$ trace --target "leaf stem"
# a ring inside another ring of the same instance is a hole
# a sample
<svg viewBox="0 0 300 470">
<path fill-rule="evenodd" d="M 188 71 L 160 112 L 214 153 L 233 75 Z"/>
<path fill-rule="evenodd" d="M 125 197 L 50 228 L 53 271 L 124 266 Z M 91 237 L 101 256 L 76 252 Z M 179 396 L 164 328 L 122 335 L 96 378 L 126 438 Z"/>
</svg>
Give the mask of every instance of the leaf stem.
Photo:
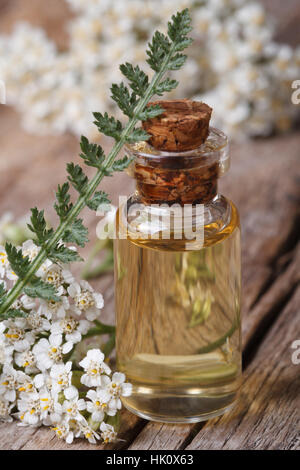
<svg viewBox="0 0 300 470">
<path fill-rule="evenodd" d="M 83 339 L 99 335 L 110 334 L 115 334 L 115 326 L 107 325 L 100 323 L 95 327 L 91 328 L 83 337 Z"/>
<path fill-rule="evenodd" d="M 215 350 L 217 348 L 218 348 L 224 344 L 225 344 L 226 340 L 232 336 L 238 327 L 240 323 L 240 319 L 237 319 L 232 325 L 231 327 L 224 335 L 214 342 L 207 345 L 208 346 L 203 347 L 197 351 L 197 354 L 203 354 L 208 353 Z"/>
<path fill-rule="evenodd" d="M 62 238 L 64 233 L 71 225 L 85 206 L 87 202 L 94 193 L 108 170 L 111 170 L 112 165 L 116 157 L 121 150 L 131 132 L 139 120 L 139 116 L 153 95 L 153 91 L 159 83 L 166 72 L 168 68 L 168 64 L 176 49 L 176 43 L 173 43 L 161 66 L 161 70 L 155 73 L 151 81 L 143 98 L 142 97 L 136 107 L 132 118 L 124 129 L 118 142 L 117 141 L 108 155 L 102 168 L 98 170 L 88 184 L 84 193 L 80 195 L 64 221 L 60 222 L 59 226 L 45 245 L 40 250 L 38 254 L 34 259 L 24 277 L 19 279 L 9 292 L 0 307 L 0 315 L 6 312 L 17 299 L 22 292 L 24 288 L 30 281 L 36 272 L 47 258 L 48 254 Z"/>
<path fill-rule="evenodd" d="M 115 347 L 116 340 L 116 336 L 115 333 L 112 333 L 110 337 L 104 346 L 102 351 L 106 358 L 108 358 Z"/>
</svg>

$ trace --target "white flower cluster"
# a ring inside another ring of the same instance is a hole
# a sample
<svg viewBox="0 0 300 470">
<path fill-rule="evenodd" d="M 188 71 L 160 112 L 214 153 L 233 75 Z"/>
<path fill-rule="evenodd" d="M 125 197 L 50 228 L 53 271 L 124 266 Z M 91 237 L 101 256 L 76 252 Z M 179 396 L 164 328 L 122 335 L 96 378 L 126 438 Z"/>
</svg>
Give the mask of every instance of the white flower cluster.
<svg viewBox="0 0 300 470">
<path fill-rule="evenodd" d="M 281 132 L 290 129 L 299 115 L 299 109 L 291 103 L 292 82 L 300 76 L 300 47 L 294 50 L 290 46 L 278 44 L 273 41 L 274 26 L 267 18 L 263 7 L 260 3 L 242 0 L 212 0 L 207 3 L 206 10 L 199 9 L 195 14 L 195 22 L 199 18 L 199 24 L 205 31 L 205 47 L 211 73 L 211 85 L 215 80 L 215 86 L 202 90 L 199 98 L 209 103 L 214 109 L 213 118 L 216 127 L 220 127 L 231 135 L 246 136 L 268 135 L 275 131 Z M 224 17 L 224 3 L 228 5 L 227 13 Z"/>
<path fill-rule="evenodd" d="M 0 77 L 6 82 L 8 102 L 18 107 L 23 114 L 24 127 L 35 133 L 62 133 L 68 130 L 79 135 L 83 133 L 92 137 L 96 129 L 92 124 L 92 111 L 106 109 L 112 104 L 107 92 L 112 82 L 120 80 L 121 76 L 116 65 L 127 61 L 144 66 L 146 44 L 154 30 L 163 26 L 174 12 L 189 6 L 192 14 L 195 40 L 189 51 L 189 59 L 181 72 L 179 89 L 172 96 L 195 96 L 208 102 L 214 109 L 214 123 L 232 135 L 254 135 L 269 134 L 273 129 L 284 130 L 290 127 L 298 110 L 291 102 L 291 81 L 300 77 L 300 50 L 276 44 L 273 40 L 273 27 L 260 3 L 250 0 L 113 0 L 66 0 L 77 16 L 73 17 L 68 26 L 70 35 L 69 48 L 61 53 L 46 36 L 44 31 L 26 24 L 18 24 L 10 37 L 0 37 Z"/>
<path fill-rule="evenodd" d="M 86 355 L 79 363 L 79 369 L 74 371 L 75 365 L 70 359 L 75 347 L 91 329 L 95 330 L 103 303 L 102 295 L 95 292 L 86 281 L 76 282 L 67 267 L 58 265 L 46 260 L 37 273 L 42 280 L 55 286 L 59 302 L 33 299 L 23 294 L 12 307 L 24 311 L 25 317 L 10 318 L 0 322 L 0 421 L 12 421 L 12 416 L 20 420 L 20 425 L 51 426 L 57 436 L 71 443 L 75 437 L 83 437 L 93 444 L 100 438 L 105 442 L 111 442 L 116 439 L 116 432 L 108 418 L 115 416 L 121 407 L 120 397 L 131 395 L 131 385 L 126 383 L 124 374 L 116 372 L 112 374 L 100 349 L 89 349 Z M 8 287 L 15 282 L 16 276 L 10 267 L 4 247 L 0 245 L 0 283 Z M 29 239 L 21 245 L 23 255 L 33 259 L 40 249 Z"/>
<path fill-rule="evenodd" d="M 12 212 L 6 210 L 0 217 L 0 245 L 4 245 L 6 241 L 7 242 L 11 242 L 15 245 L 19 245 L 24 241 L 32 236 L 32 234 L 28 228 L 27 224 L 30 220 L 29 214 L 20 218 L 21 219 L 16 219 Z"/>
</svg>

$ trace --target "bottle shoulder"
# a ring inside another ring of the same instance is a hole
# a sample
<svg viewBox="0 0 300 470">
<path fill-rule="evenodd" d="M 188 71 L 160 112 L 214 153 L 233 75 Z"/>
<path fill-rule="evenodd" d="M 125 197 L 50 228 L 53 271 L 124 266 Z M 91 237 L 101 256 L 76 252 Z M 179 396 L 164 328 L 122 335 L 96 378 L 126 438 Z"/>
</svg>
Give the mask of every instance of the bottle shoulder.
<svg viewBox="0 0 300 470">
<path fill-rule="evenodd" d="M 218 195 L 209 203 L 201 206 L 198 216 L 193 212 L 188 211 L 183 213 L 181 230 L 182 236 L 178 237 L 178 233 L 169 230 L 166 237 L 165 225 L 161 221 L 166 217 L 169 221 L 168 214 L 172 219 L 173 213 L 171 207 L 164 206 L 163 211 L 163 215 L 158 225 L 157 210 L 162 210 L 156 207 L 139 204 L 138 198 L 134 195 L 127 200 L 126 209 L 124 206 L 120 207 L 117 213 L 117 226 L 119 229 L 116 233 L 122 233 L 121 238 L 126 239 L 137 245 L 155 249 L 175 251 L 182 251 L 197 250 L 215 245 L 229 237 L 235 232 L 240 231 L 240 222 L 238 210 L 233 202 L 222 195 Z M 133 216 L 130 210 L 136 204 L 138 208 L 137 215 Z M 191 228 L 192 236 L 186 236 L 185 227 Z M 155 216 L 151 218 L 149 215 L 153 215 L 155 211 Z"/>
</svg>

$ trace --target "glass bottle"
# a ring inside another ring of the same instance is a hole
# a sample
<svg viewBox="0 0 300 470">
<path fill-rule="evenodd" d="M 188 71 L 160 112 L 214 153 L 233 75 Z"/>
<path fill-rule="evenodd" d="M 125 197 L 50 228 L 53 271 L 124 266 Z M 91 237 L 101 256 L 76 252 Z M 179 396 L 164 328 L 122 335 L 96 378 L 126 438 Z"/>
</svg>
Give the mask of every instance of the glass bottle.
<svg viewBox="0 0 300 470">
<path fill-rule="evenodd" d="M 118 238 L 115 242 L 115 294 L 117 337 L 116 343 L 118 369 L 124 372 L 133 386 L 132 396 L 123 399 L 124 405 L 132 412 L 144 418 L 155 421 L 184 423 L 201 421 L 222 414 L 233 406 L 238 388 L 241 371 L 240 299 L 241 283 L 240 236 L 239 215 L 234 204 L 218 192 L 217 180 L 229 168 L 228 139 L 220 130 L 210 128 L 209 136 L 204 144 L 195 149 L 183 152 L 169 152 L 157 150 L 145 142 L 128 146 L 127 151 L 134 159 L 128 172 L 136 179 L 136 192 L 119 209 L 117 215 Z"/>
</svg>

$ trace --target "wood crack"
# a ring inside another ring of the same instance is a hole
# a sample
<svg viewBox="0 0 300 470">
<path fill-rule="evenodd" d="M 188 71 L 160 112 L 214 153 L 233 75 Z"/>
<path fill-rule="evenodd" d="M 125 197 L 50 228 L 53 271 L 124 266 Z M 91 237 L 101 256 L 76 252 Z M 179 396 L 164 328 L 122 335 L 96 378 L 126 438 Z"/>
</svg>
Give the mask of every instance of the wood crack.
<svg viewBox="0 0 300 470">
<path fill-rule="evenodd" d="M 300 221 L 300 215 L 298 215 L 286 239 L 282 243 L 278 251 L 270 261 L 267 265 L 270 267 L 271 273 L 262 286 L 257 296 L 254 300 L 250 307 L 251 310 L 258 304 L 260 300 L 271 287 L 278 277 L 287 269 L 289 265 L 292 261 L 292 256 L 290 256 L 295 249 L 299 241 Z M 286 262 L 283 265 L 280 261 L 285 259 Z"/>
<path fill-rule="evenodd" d="M 272 326 L 293 295 L 298 285 L 297 281 L 288 291 L 282 299 L 275 305 L 269 310 L 260 323 L 258 327 L 245 348 L 243 354 L 243 368 L 246 370 L 249 365 L 254 358 L 258 349 L 262 343 L 265 337 Z"/>
<path fill-rule="evenodd" d="M 291 254 L 293 260 L 282 273 L 278 276 L 257 305 L 250 311 L 245 320 L 244 339 L 244 352 L 243 356 L 244 362 L 244 366 L 246 369 L 253 359 L 257 350 L 275 321 L 280 315 L 294 293 L 300 281 L 299 267 L 300 259 L 300 242 Z"/>
<path fill-rule="evenodd" d="M 289 449 L 299 447 L 299 415 L 298 411 L 300 403 L 299 391 L 299 375 L 296 367 L 291 361 L 291 352 L 287 342 L 300 335 L 299 324 L 296 315 L 300 298 L 300 289 L 296 290 L 279 319 L 275 323 L 265 339 L 262 346 L 246 372 L 240 398 L 235 409 L 229 414 L 222 417 L 219 421 L 213 420 L 206 425 L 186 449 Z"/>
<path fill-rule="evenodd" d="M 192 425 L 190 433 L 189 433 L 178 448 L 178 450 L 185 450 L 186 447 L 191 443 L 194 438 L 201 430 L 204 426 L 205 426 L 206 422 L 202 422 L 198 423 L 194 424 L 196 425 Z"/>
</svg>

